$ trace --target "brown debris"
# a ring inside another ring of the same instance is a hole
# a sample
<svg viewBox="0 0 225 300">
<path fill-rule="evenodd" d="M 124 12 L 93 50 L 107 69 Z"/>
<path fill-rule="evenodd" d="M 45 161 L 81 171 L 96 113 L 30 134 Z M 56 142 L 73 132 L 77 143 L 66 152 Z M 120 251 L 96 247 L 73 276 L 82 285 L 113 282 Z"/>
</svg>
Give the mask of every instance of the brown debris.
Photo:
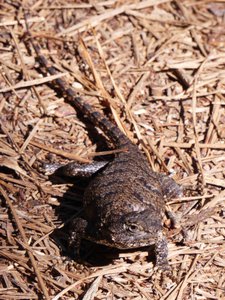
<svg viewBox="0 0 225 300">
<path fill-rule="evenodd" d="M 0 29 L 0 204 L 0 299 L 162 299 L 166 300 L 183 299 L 224 299 L 225 289 L 225 245 L 224 241 L 225 231 L 225 172 L 225 76 L 224 1 L 206 1 L 184 0 L 180 1 L 154 0 L 63 1 L 32 1 L 5 1 L 1 2 Z M 162 274 L 154 269 L 153 256 L 148 257 L 147 249 L 119 252 L 84 243 L 86 258 L 79 262 L 70 258 L 66 244 L 68 235 L 62 226 L 82 210 L 81 197 L 83 186 L 79 183 L 57 178 L 53 180 L 41 173 L 40 163 L 57 161 L 63 163 L 73 160 L 87 163 L 97 154 L 102 156 L 115 153 L 118 149 L 108 149 L 100 131 L 92 132 L 93 126 L 69 107 L 61 94 L 51 87 L 53 80 L 59 77 L 65 78 L 86 101 L 105 113 L 146 153 L 151 167 L 156 171 L 169 172 L 184 188 L 184 197 L 170 201 L 167 209 L 176 216 L 175 228 L 171 228 L 171 222 L 165 218 L 165 231 L 169 241 L 169 256 L 172 274 Z M 26 34 L 24 12 L 28 13 L 28 23 L 33 36 L 38 40 L 43 52 L 59 71 L 56 76 L 41 75 Z M 185 238 L 179 233 L 185 228 Z"/>
</svg>

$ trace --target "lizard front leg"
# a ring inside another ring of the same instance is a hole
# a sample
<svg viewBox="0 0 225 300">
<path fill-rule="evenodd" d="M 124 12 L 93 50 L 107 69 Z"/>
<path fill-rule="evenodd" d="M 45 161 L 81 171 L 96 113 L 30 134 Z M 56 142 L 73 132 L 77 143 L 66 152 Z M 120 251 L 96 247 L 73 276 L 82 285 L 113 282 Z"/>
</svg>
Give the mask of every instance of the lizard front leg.
<svg viewBox="0 0 225 300">
<path fill-rule="evenodd" d="M 156 264 L 157 267 L 162 270 L 168 270 L 169 268 L 168 259 L 167 261 L 168 254 L 168 250 L 167 241 L 165 237 L 162 232 L 161 230 L 158 234 L 157 240 L 155 246 Z"/>
<path fill-rule="evenodd" d="M 69 234 L 70 234 L 68 243 L 70 250 L 76 254 L 78 256 L 80 256 L 80 248 L 81 240 L 85 237 L 86 231 L 87 225 L 88 227 L 88 222 L 84 219 L 79 217 L 75 217 L 69 224 Z"/>
</svg>

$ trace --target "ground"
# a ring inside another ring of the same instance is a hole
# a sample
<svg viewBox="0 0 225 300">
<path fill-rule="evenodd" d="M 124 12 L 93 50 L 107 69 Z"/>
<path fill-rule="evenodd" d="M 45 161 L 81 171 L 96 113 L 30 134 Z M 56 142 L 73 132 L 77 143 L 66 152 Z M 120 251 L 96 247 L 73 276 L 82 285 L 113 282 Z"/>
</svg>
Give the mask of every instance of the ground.
<svg viewBox="0 0 225 300">
<path fill-rule="evenodd" d="M 225 299 L 225 219 L 225 179 L 225 142 L 225 28 L 224 24 L 225 10 L 224 1 L 199 1 L 189 0 L 177 1 L 161 0 L 55 1 L 1 1 L 0 28 L 0 180 L 0 299 L 161 299 L 165 300 L 182 299 Z M 156 171 L 169 174 L 183 187 L 184 193 L 182 198 L 170 200 L 166 210 L 176 216 L 175 227 L 165 215 L 164 223 L 165 233 L 169 242 L 170 273 L 163 273 L 154 268 L 154 256 L 145 249 L 118 251 L 83 242 L 81 259 L 74 258 L 67 248 L 69 236 L 66 226 L 71 218 L 82 210 L 82 193 L 87 182 L 45 175 L 42 169 L 42 162 L 66 162 L 74 160 L 84 163 L 110 149 L 110 144 L 99 130 L 72 108 L 65 97 L 54 85 L 54 77 L 40 68 L 26 28 L 25 20 L 34 39 L 38 42 L 42 52 L 58 70 L 58 77 L 62 77 L 89 103 L 113 120 L 146 155 L 149 161 L 149 166 Z"/>
</svg>

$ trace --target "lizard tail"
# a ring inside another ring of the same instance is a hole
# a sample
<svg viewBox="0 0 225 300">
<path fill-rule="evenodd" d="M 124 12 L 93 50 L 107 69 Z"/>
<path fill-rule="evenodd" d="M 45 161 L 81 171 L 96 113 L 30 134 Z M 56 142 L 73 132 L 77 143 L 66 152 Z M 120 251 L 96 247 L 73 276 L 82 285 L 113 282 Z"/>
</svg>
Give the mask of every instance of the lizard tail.
<svg viewBox="0 0 225 300">
<path fill-rule="evenodd" d="M 66 96 L 71 104 L 78 110 L 86 115 L 90 121 L 102 130 L 108 137 L 115 147 L 121 148 L 128 147 L 131 143 L 129 139 L 121 132 L 119 128 L 108 119 L 104 115 L 97 111 L 89 104 L 84 102 L 81 97 L 77 95 L 75 91 L 70 87 L 68 85 L 66 81 L 61 78 L 58 78 L 54 80 L 55 83 Z M 29 39 L 36 54 L 39 64 L 44 68 L 45 68 L 48 73 L 52 75 L 56 75 L 58 73 L 56 69 L 50 64 L 42 53 L 40 48 L 38 44 L 34 39 L 27 26 L 27 32 Z"/>
</svg>

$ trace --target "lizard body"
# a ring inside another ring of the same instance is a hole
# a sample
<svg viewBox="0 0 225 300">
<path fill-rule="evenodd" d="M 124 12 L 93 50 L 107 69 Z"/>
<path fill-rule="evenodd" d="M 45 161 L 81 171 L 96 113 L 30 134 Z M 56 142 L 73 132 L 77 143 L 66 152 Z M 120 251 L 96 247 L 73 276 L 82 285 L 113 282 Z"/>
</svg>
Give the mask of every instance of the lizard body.
<svg viewBox="0 0 225 300">
<path fill-rule="evenodd" d="M 165 198 L 170 198 L 179 195 L 181 191 L 180 187 L 169 177 L 155 172 L 151 170 L 145 157 L 135 144 L 132 143 L 111 121 L 80 98 L 73 89 L 69 87 L 63 79 L 59 78 L 55 80 L 56 85 L 61 89 L 68 99 L 70 103 L 74 105 L 76 109 L 85 114 L 91 122 L 102 130 L 109 139 L 115 148 L 121 149 L 126 148 L 126 152 L 116 153 L 112 161 L 100 164 L 97 168 L 89 166 L 89 175 L 92 175 L 90 182 L 84 194 L 84 212 L 82 216 L 74 219 L 71 224 L 71 238 L 75 243 L 75 245 L 78 249 L 82 237 L 101 244 L 122 249 L 136 248 L 144 246 L 155 245 L 156 261 L 157 265 L 164 269 L 168 265 L 167 258 L 167 242 L 162 232 L 162 218 L 165 208 Z M 48 62 L 41 52 L 37 43 L 30 37 L 31 41 L 39 62 L 52 76 L 58 73 Z M 82 173 L 82 167 L 77 171 L 77 164 L 67 164 L 63 169 L 64 174 L 74 176 Z"/>
</svg>

